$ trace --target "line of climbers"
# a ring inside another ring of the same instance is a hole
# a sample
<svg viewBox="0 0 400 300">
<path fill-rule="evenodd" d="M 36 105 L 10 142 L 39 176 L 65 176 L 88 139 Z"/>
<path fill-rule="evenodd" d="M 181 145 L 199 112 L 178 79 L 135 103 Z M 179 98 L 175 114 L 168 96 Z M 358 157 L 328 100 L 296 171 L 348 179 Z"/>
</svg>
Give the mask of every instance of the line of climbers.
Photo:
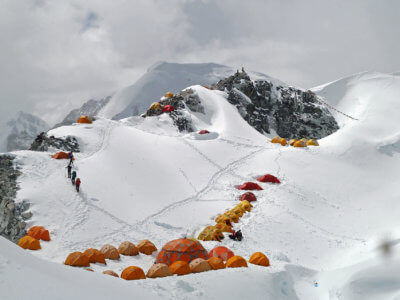
<svg viewBox="0 0 400 300">
<path fill-rule="evenodd" d="M 68 178 L 70 178 L 73 186 L 74 184 L 78 193 L 79 191 L 81 183 L 81 182 L 80 178 L 77 178 L 77 173 L 74 169 L 72 172 L 72 168 L 74 167 L 73 160 L 74 162 L 74 157 L 72 151 L 68 153 L 68 159 L 70 159 L 69 163 L 66 168 L 67 168 Z"/>
</svg>

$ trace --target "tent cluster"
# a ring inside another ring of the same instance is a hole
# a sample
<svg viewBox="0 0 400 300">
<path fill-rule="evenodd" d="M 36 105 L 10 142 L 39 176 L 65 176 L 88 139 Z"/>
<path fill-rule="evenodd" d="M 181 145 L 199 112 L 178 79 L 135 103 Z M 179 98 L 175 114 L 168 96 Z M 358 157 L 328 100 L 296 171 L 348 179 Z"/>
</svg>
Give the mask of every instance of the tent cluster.
<svg viewBox="0 0 400 300">
<path fill-rule="evenodd" d="M 137 280 L 149 278 L 158 278 L 176 275 L 180 276 L 189 274 L 221 269 L 230 268 L 248 267 L 247 262 L 243 257 L 236 255 L 226 247 L 222 246 L 216 247 L 208 253 L 204 248 L 199 241 L 184 238 L 167 242 L 159 253 L 155 262 L 146 273 L 139 266 L 129 266 L 122 271 L 120 277 L 126 280 Z M 269 260 L 262 252 L 256 252 L 250 258 L 248 262 L 254 264 L 262 266 L 269 266 Z M 90 260 L 87 255 L 83 255 L 71 254 L 71 259 L 79 260 L 82 266 L 89 266 Z M 111 270 L 107 270 L 102 273 L 119 278 L 117 273 Z M 93 269 L 84 269 L 91 271 Z"/>
<path fill-rule="evenodd" d="M 230 233 L 234 233 L 232 226 L 233 223 L 238 223 L 240 219 L 246 212 L 250 212 L 252 207 L 253 207 L 248 200 L 244 200 L 237 204 L 236 206 L 220 215 L 215 219 L 216 224 L 213 226 L 207 226 L 199 235 L 197 239 L 204 241 L 221 241 L 224 237 L 224 232 Z"/>
<path fill-rule="evenodd" d="M 118 249 L 113 246 L 109 244 L 103 245 L 100 250 L 92 248 L 87 249 L 83 252 L 76 251 L 69 254 L 63 264 L 73 266 L 80 267 L 88 267 L 92 263 L 97 263 L 106 264 L 106 259 L 113 260 L 120 260 L 120 255 L 129 256 L 135 256 L 139 254 L 139 252 L 148 255 L 150 255 L 157 250 L 156 246 L 148 240 L 142 240 L 136 245 L 128 241 L 124 241 L 119 245 Z"/>
<path fill-rule="evenodd" d="M 159 102 L 155 102 L 150 105 L 149 110 L 163 112 L 171 112 L 175 110 L 175 108 L 171 105 L 166 105 L 162 106 Z"/>
<path fill-rule="evenodd" d="M 22 247 L 24 249 L 34 250 L 38 250 L 41 249 L 40 240 L 46 241 L 50 241 L 50 235 L 48 230 L 41 226 L 33 226 L 28 230 L 27 235 L 21 238 L 18 242 L 18 246 Z"/>
<path fill-rule="evenodd" d="M 271 143 L 278 143 L 282 145 L 283 146 L 288 146 L 286 145 L 292 146 L 297 148 L 298 147 L 317 146 L 319 146 L 318 141 L 314 139 L 309 139 L 303 138 L 299 140 L 295 139 L 292 139 L 288 141 L 284 138 L 277 136 L 278 137 L 274 137 L 271 141 Z"/>
</svg>

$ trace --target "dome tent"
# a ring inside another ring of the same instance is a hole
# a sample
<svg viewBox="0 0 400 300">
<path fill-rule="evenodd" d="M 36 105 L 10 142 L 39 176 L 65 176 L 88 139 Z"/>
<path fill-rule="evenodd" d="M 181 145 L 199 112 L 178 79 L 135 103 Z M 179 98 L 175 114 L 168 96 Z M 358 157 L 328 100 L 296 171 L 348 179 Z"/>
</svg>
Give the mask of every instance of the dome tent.
<svg viewBox="0 0 400 300">
<path fill-rule="evenodd" d="M 286 146 L 287 144 L 287 140 L 285 138 L 281 138 L 279 141 L 279 142 L 282 146 Z"/>
<path fill-rule="evenodd" d="M 241 201 L 238 205 L 239 206 L 241 206 L 245 211 L 250 212 L 252 207 L 253 207 L 251 203 L 246 200 Z"/>
<path fill-rule="evenodd" d="M 266 174 L 262 176 L 257 179 L 257 181 L 265 183 L 267 182 L 272 183 L 280 183 L 279 179 L 276 177 L 270 174 Z"/>
<path fill-rule="evenodd" d="M 170 92 L 167 92 L 164 96 L 165 98 L 169 98 L 169 99 L 174 97 L 174 94 L 173 93 L 169 91 Z"/>
<path fill-rule="evenodd" d="M 199 131 L 199 134 L 206 134 L 211 133 L 207 130 L 203 130 Z"/>
<path fill-rule="evenodd" d="M 154 278 L 171 276 L 173 275 L 170 269 L 166 264 L 161 263 L 157 263 L 153 265 L 152 265 L 150 269 L 148 271 L 146 275 L 149 278 Z"/>
<path fill-rule="evenodd" d="M 256 252 L 252 254 L 248 262 L 256 265 L 265 266 L 270 266 L 269 260 L 266 255 L 261 252 Z"/>
<path fill-rule="evenodd" d="M 76 252 L 70 253 L 65 261 L 65 265 L 75 266 L 82 267 L 87 267 L 91 264 L 90 263 L 89 257 L 84 254 L 85 253 L 79 252 L 78 251 Z"/>
<path fill-rule="evenodd" d="M 234 256 L 230 258 L 229 258 L 227 262 L 226 263 L 226 267 L 229 268 L 235 268 L 244 267 L 248 267 L 247 264 L 246 260 L 243 257 L 239 256 Z"/>
<path fill-rule="evenodd" d="M 234 231 L 231 226 L 230 226 L 225 223 L 217 223 L 214 227 L 222 232 L 224 232 L 233 233 Z"/>
<path fill-rule="evenodd" d="M 165 105 L 162 110 L 164 112 L 171 112 L 175 110 L 175 108 L 171 105 Z"/>
<path fill-rule="evenodd" d="M 307 141 L 306 144 L 308 146 L 319 146 L 319 144 L 315 139 L 311 139 Z"/>
<path fill-rule="evenodd" d="M 207 261 L 212 269 L 215 270 L 223 269 L 225 268 L 225 264 L 224 264 L 223 260 L 217 257 L 212 257 L 207 260 Z"/>
<path fill-rule="evenodd" d="M 293 147 L 306 147 L 306 143 L 300 140 L 300 141 L 295 142 L 293 145 Z"/>
<path fill-rule="evenodd" d="M 247 192 L 240 196 L 240 198 L 241 201 L 246 200 L 250 202 L 256 201 L 257 199 L 254 193 L 250 192 Z"/>
<path fill-rule="evenodd" d="M 56 154 L 52 155 L 52 158 L 57 159 L 68 159 L 68 153 L 64 152 L 60 151 L 62 152 L 57 152 Z"/>
<path fill-rule="evenodd" d="M 109 244 L 105 244 L 100 250 L 105 256 L 106 259 L 115 260 L 121 259 L 120 258 L 120 256 L 118 250 L 113 246 Z"/>
<path fill-rule="evenodd" d="M 191 270 L 189 264 L 185 261 L 176 261 L 168 267 L 170 268 L 170 269 L 172 273 L 178 275 L 178 276 L 190 274 L 191 272 Z"/>
<path fill-rule="evenodd" d="M 33 226 L 28 230 L 27 235 L 32 237 L 38 240 L 50 241 L 50 238 L 49 231 L 44 228 L 45 227 L 39 226 Z"/>
<path fill-rule="evenodd" d="M 237 188 L 240 190 L 264 190 L 256 183 L 250 182 L 246 182 Z"/>
<path fill-rule="evenodd" d="M 85 250 L 84 253 L 89 259 L 90 263 L 99 263 L 106 264 L 105 257 L 105 255 L 100 251 L 96 249 L 92 248 Z"/>
<path fill-rule="evenodd" d="M 83 123 L 90 124 L 92 123 L 92 119 L 89 117 L 85 115 L 86 116 L 80 116 L 82 117 L 78 118 L 77 123 Z"/>
<path fill-rule="evenodd" d="M 125 241 L 119 245 L 118 250 L 119 254 L 127 256 L 134 256 L 139 254 L 139 251 L 137 247 L 132 243 L 128 241 Z"/>
<path fill-rule="evenodd" d="M 231 250 L 224 246 L 219 246 L 212 249 L 209 254 L 209 258 L 214 257 L 216 257 L 224 261 L 226 261 L 230 258 L 234 256 L 234 254 Z"/>
<path fill-rule="evenodd" d="M 209 264 L 205 259 L 201 258 L 194 259 L 196 260 L 191 261 L 189 265 L 192 273 L 198 273 L 212 270 L 211 266 Z"/>
<path fill-rule="evenodd" d="M 137 244 L 137 247 L 139 251 L 140 252 L 147 255 L 151 255 L 153 252 L 157 251 L 157 249 L 155 245 L 150 241 L 146 239 L 141 241 Z"/>
<path fill-rule="evenodd" d="M 38 250 L 41 249 L 40 242 L 40 241 L 30 236 L 23 236 L 18 242 L 18 246 L 22 247 L 24 249 L 34 250 Z"/>
<path fill-rule="evenodd" d="M 149 110 L 162 110 L 163 107 L 162 106 L 159 102 L 154 102 L 150 105 Z"/>
<path fill-rule="evenodd" d="M 280 137 L 278 136 L 275 137 L 269 142 L 274 143 L 280 143 Z"/>
<path fill-rule="evenodd" d="M 170 265 L 176 261 L 184 261 L 188 263 L 194 259 L 198 258 L 202 258 L 207 259 L 209 255 L 200 242 L 187 239 L 183 238 L 168 242 L 164 245 L 162 249 L 157 256 L 156 263 L 163 263 L 167 265 Z"/>
<path fill-rule="evenodd" d="M 291 141 L 290 139 L 288 143 L 290 146 L 294 146 L 294 144 L 299 140 L 295 139 L 291 139 Z"/>
<path fill-rule="evenodd" d="M 140 267 L 134 266 L 129 266 L 123 270 L 120 277 L 126 280 L 133 280 L 146 279 L 146 276 L 144 272 Z"/>
</svg>

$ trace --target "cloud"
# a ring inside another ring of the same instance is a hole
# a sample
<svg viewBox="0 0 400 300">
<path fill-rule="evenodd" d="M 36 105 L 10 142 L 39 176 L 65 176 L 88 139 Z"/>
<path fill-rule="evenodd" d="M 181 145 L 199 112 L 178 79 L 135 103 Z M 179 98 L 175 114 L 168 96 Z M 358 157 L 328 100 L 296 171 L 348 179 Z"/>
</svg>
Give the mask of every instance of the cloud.
<svg viewBox="0 0 400 300">
<path fill-rule="evenodd" d="M 113 1 L 87 0 L 52 1 L 46 0 L 24 1 L 3 0 L 0 12 L 0 87 L 1 119 L 5 119 L 18 110 L 32 111 L 53 123 L 57 121 L 66 113 L 91 97 L 102 97 L 132 83 L 153 63 L 160 60 L 180 62 L 216 62 L 266 73 L 289 83 L 307 88 L 352 73 L 368 70 L 390 72 L 400 69 L 399 42 L 400 26 L 397 14 L 400 8 L 399 1 L 357 0 L 353 1 L 301 0 L 274 1 L 204 0 L 163 0 Z"/>
</svg>

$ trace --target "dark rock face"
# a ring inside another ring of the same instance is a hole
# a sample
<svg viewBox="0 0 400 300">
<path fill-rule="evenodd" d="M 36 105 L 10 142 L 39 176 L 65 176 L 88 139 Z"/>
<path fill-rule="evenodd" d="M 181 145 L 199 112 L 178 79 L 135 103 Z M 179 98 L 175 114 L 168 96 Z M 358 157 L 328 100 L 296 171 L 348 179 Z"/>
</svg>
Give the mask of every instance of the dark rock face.
<svg viewBox="0 0 400 300">
<path fill-rule="evenodd" d="M 53 136 L 48 136 L 45 132 L 41 132 L 36 138 L 29 149 L 35 151 L 47 151 L 51 148 L 68 152 L 72 151 L 73 152 L 80 152 L 79 145 L 75 137 L 69 136 L 65 138 L 57 138 Z"/>
<path fill-rule="evenodd" d="M 26 235 L 26 229 L 25 231 L 26 224 L 23 220 L 30 218 L 32 214 L 26 211 L 29 207 L 29 203 L 25 200 L 19 203 L 15 203 L 14 199 L 15 199 L 18 188 L 17 183 L 17 177 L 21 174 L 19 170 L 15 168 L 13 163 L 14 157 L 9 155 L 2 155 L 0 158 L 0 235 L 5 237 L 16 243 L 22 236 Z"/>
<path fill-rule="evenodd" d="M 176 111 L 170 112 L 164 112 L 160 109 L 153 110 L 149 109 L 141 116 L 144 117 L 157 116 L 166 113 L 171 117 L 175 126 L 181 131 L 193 132 L 194 130 L 190 118 L 186 117 L 184 111 L 183 111 L 186 107 L 195 112 L 199 112 L 204 113 L 204 108 L 201 104 L 200 98 L 196 95 L 192 89 L 187 89 L 178 93 L 171 98 L 166 98 L 159 101 L 159 102 L 163 108 L 166 105 L 170 105 L 174 107 Z"/>
<path fill-rule="evenodd" d="M 272 83 L 265 80 L 252 81 L 244 70 L 241 72 L 236 72 L 234 75 L 220 81 L 216 84 L 211 86 L 211 88 L 227 92 L 228 96 L 228 100 L 231 104 L 235 105 L 242 117 L 252 126 L 261 133 L 270 133 L 272 128 L 280 136 L 288 139 L 293 138 L 314 138 L 318 139 L 326 136 L 334 132 L 339 128 L 336 121 L 327 109 L 320 104 L 316 95 L 310 91 L 303 91 L 292 87 L 284 86 L 274 86 Z"/>
<path fill-rule="evenodd" d="M 110 101 L 111 97 L 112 96 L 109 96 L 102 99 L 98 100 L 96 100 L 92 99 L 84 103 L 80 108 L 72 110 L 64 119 L 61 123 L 56 124 L 53 128 L 55 128 L 66 125 L 70 125 L 76 122 L 78 118 L 84 115 L 86 115 L 92 118 L 93 119 L 104 106 Z"/>
</svg>

